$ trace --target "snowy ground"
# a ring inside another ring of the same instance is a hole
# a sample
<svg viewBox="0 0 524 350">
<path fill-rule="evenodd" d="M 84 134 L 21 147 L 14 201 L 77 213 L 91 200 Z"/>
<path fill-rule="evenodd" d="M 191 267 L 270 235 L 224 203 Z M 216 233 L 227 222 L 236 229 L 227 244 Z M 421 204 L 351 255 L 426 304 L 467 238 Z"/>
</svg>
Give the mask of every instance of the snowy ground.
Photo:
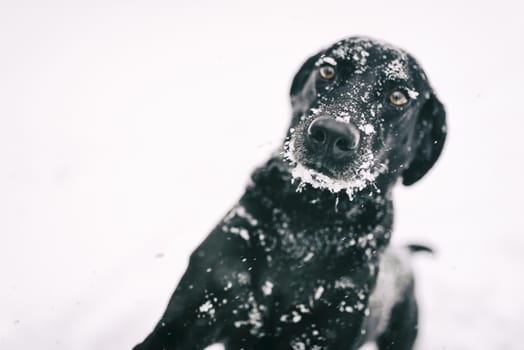
<svg viewBox="0 0 524 350">
<path fill-rule="evenodd" d="M 425 8 L 420 1 L 347 2 L 265 2 L 254 7 L 247 2 L 185 1 L 4 1 L 0 2 L 0 215 L 0 349 L 128 349 L 144 337 L 155 323 L 184 268 L 189 254 L 240 195 L 252 168 L 278 146 L 289 119 L 287 92 L 293 74 L 302 61 L 321 47 L 349 34 L 364 34 L 390 41 L 409 50 L 418 57 L 448 110 L 449 137 L 444 154 L 431 175 L 415 186 L 396 191 L 396 242 L 426 242 L 439 252 L 432 258 L 421 256 L 415 259 L 423 318 L 419 349 L 520 349 L 524 318 L 522 198 L 523 142 L 522 83 L 524 79 L 524 29 L 519 2 L 443 2 Z"/>
</svg>

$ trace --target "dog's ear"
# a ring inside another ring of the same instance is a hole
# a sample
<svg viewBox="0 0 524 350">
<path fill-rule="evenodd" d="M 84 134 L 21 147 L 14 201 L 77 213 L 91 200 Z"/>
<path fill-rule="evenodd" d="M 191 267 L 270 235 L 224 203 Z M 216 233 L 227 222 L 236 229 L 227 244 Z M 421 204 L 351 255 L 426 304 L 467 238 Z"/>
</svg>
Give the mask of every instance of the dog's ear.
<svg viewBox="0 0 524 350">
<path fill-rule="evenodd" d="M 416 128 L 417 135 L 419 135 L 414 157 L 406 169 L 402 173 L 402 181 L 404 185 L 408 186 L 418 181 L 425 175 L 438 159 L 443 148 L 447 133 L 446 126 L 446 114 L 444 106 L 432 92 L 419 113 Z"/>
<path fill-rule="evenodd" d="M 306 60 L 306 61 L 301 67 L 294 77 L 291 85 L 290 94 L 292 101 L 294 97 L 301 92 L 312 71 L 315 67 L 315 64 L 324 52 L 323 50 L 315 55 Z"/>
</svg>

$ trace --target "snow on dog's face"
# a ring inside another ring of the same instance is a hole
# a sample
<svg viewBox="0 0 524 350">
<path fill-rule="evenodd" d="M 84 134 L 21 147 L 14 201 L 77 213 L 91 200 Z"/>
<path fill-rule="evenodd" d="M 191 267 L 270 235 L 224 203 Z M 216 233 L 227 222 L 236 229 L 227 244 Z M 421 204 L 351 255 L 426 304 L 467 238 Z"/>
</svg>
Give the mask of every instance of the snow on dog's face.
<svg viewBox="0 0 524 350">
<path fill-rule="evenodd" d="M 324 188 L 334 192 L 346 191 L 350 197 L 355 192 L 368 187 L 379 189 L 394 183 L 398 177 L 402 176 L 404 184 L 409 185 L 421 178 L 432 166 L 439 156 L 445 139 L 445 110 L 434 94 L 424 73 L 416 61 L 407 53 L 388 44 L 367 38 L 355 37 L 340 41 L 307 60 L 294 78 L 291 89 L 293 119 L 284 146 L 284 159 L 290 163 L 293 177 L 301 181 L 301 186 L 308 184 L 316 188 Z"/>
</svg>

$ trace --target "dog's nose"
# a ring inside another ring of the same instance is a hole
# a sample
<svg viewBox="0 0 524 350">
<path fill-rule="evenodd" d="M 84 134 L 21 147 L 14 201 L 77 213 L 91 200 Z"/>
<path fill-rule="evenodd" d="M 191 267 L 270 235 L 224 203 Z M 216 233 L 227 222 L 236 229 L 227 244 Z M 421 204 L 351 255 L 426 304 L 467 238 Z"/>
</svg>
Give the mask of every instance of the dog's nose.
<svg viewBox="0 0 524 350">
<path fill-rule="evenodd" d="M 323 153 L 327 151 L 329 155 L 339 158 L 351 154 L 358 145 L 360 136 L 358 129 L 353 124 L 338 121 L 332 118 L 333 117 L 322 116 L 313 121 L 310 125 L 307 131 L 307 137 L 311 144 L 319 151 Z"/>
</svg>

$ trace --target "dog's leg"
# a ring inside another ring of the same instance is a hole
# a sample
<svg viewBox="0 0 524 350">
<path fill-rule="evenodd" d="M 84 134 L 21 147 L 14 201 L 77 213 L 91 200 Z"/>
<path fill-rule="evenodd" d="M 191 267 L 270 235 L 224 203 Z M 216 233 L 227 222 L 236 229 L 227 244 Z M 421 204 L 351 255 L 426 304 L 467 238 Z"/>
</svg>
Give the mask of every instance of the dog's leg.
<svg viewBox="0 0 524 350">
<path fill-rule="evenodd" d="M 312 349 L 325 350 L 331 350 L 346 349 L 350 350 L 358 348 L 359 340 L 361 337 L 361 327 L 364 317 L 364 313 L 356 311 L 353 315 L 343 314 L 334 304 L 333 307 L 329 307 L 324 310 L 315 310 L 315 317 L 310 317 L 304 316 L 303 320 L 295 324 L 289 324 L 283 327 L 282 334 L 275 338 L 275 342 L 271 348 L 281 350 L 287 350 L 291 349 L 298 350 Z"/>
<path fill-rule="evenodd" d="M 336 284 L 328 284 L 313 289 L 311 295 L 301 303 L 295 303 L 293 307 L 282 313 L 275 327 L 276 331 L 275 344 L 270 348 L 281 350 L 288 349 L 301 350 L 309 349 L 322 350 L 357 349 L 364 337 L 362 328 L 365 317 L 370 288 L 356 276 L 360 274 L 364 275 L 364 271 L 352 271 L 356 279 L 351 280 L 347 277 L 342 277 Z M 365 268 L 365 274 L 369 275 L 369 271 Z"/>
<path fill-rule="evenodd" d="M 377 345 L 380 350 L 412 350 L 417 336 L 418 328 L 418 309 L 414 292 L 414 285 L 412 282 L 407 289 L 402 300 L 396 304 L 392 311 L 390 319 L 387 328 L 377 340 Z"/>
<path fill-rule="evenodd" d="M 216 229 L 211 234 L 192 255 L 187 270 L 171 298 L 164 314 L 151 334 L 140 344 L 136 346 L 134 350 L 182 350 L 189 349 L 200 350 L 213 343 L 220 342 L 229 331 L 237 318 L 249 320 L 249 310 L 241 306 L 250 305 L 250 290 L 251 276 L 246 263 L 242 261 L 242 257 L 249 256 L 248 243 L 237 235 L 232 235 Z"/>
<path fill-rule="evenodd" d="M 191 264 L 171 298 L 166 311 L 151 334 L 141 343 L 134 348 L 134 350 L 179 349 L 202 349 L 206 343 L 212 343 L 214 333 L 212 325 L 205 319 L 199 317 L 200 305 L 205 305 L 205 301 L 204 290 L 196 279 L 198 275 L 193 272 L 197 269 Z M 186 288 L 193 285 L 191 289 Z"/>
</svg>

